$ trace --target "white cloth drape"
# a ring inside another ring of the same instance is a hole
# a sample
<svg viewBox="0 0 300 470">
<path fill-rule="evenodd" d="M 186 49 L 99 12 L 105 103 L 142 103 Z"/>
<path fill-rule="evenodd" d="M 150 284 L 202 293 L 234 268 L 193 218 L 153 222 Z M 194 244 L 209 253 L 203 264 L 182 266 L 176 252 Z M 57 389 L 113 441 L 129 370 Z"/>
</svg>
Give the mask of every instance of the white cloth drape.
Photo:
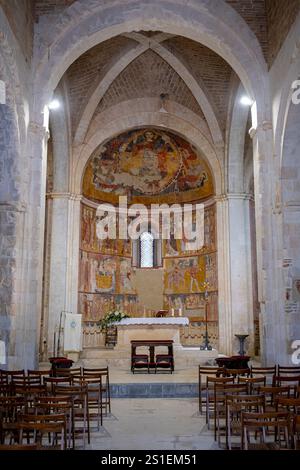
<svg viewBox="0 0 300 470">
<path fill-rule="evenodd" d="M 5 343 L 4 341 L 0 341 L 0 364 L 6 364 L 6 350 Z"/>
<path fill-rule="evenodd" d="M 71 351 L 77 352 L 82 350 L 82 314 L 77 314 L 65 313 L 64 334 L 64 351 L 73 352 Z"/>
</svg>

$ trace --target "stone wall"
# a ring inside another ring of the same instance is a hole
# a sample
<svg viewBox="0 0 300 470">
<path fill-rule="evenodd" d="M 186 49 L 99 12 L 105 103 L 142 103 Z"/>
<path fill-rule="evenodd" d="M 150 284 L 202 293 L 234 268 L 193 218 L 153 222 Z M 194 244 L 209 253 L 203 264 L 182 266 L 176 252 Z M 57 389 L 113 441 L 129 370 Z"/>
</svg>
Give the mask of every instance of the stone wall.
<svg viewBox="0 0 300 470">
<path fill-rule="evenodd" d="M 268 57 L 269 65 L 272 65 L 286 37 L 300 10 L 300 0 L 266 0 L 267 21 L 269 50 Z"/>
<path fill-rule="evenodd" d="M 30 62 L 32 56 L 33 38 L 33 2 L 30 0 L 0 0 L 0 7 L 2 7 L 5 14 L 9 22 L 11 28 L 17 40 L 27 62 Z"/>
</svg>

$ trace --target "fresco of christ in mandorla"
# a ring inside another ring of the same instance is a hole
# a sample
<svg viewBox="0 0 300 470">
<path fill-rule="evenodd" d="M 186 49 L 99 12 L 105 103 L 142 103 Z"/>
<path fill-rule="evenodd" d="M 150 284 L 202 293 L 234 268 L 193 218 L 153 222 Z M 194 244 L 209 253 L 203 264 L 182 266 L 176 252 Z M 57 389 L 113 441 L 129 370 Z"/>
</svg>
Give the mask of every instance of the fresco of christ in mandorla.
<svg viewBox="0 0 300 470">
<path fill-rule="evenodd" d="M 196 149 L 190 144 L 175 134 L 157 129 L 150 129 L 146 128 L 127 132 L 122 134 L 99 146 L 91 156 L 86 167 L 83 182 L 83 193 L 87 198 L 98 201 L 117 202 L 117 196 L 126 195 L 133 202 L 149 203 L 164 202 L 175 202 L 174 195 L 175 193 L 177 202 L 191 201 L 209 197 L 213 194 L 213 183 L 211 173 L 207 164 Z"/>
</svg>

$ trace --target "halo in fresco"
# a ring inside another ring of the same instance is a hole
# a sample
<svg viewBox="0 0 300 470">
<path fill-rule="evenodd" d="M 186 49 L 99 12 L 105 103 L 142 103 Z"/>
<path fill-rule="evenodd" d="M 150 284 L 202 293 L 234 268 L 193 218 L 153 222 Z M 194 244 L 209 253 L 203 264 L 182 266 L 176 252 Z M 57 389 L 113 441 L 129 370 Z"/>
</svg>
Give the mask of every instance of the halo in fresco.
<svg viewBox="0 0 300 470">
<path fill-rule="evenodd" d="M 113 201 L 116 196 L 125 195 L 138 201 L 142 201 L 144 197 L 154 197 L 154 200 L 161 195 L 165 195 L 184 192 L 192 192 L 190 200 L 213 195 L 213 187 L 211 175 L 208 167 L 197 151 L 186 141 L 172 133 L 155 129 L 147 128 L 126 132 L 98 147 L 89 160 L 85 172 L 83 182 L 83 195 L 91 199 Z"/>
</svg>

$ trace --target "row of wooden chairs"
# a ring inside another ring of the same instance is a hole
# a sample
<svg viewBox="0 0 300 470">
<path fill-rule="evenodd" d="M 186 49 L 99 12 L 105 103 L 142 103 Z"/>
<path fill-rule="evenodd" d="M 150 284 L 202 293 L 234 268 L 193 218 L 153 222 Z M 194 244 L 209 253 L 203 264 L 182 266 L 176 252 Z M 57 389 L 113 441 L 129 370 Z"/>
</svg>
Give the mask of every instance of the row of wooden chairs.
<svg viewBox="0 0 300 470">
<path fill-rule="evenodd" d="M 96 378 L 100 375 L 102 379 L 102 404 L 104 405 L 106 414 L 111 412 L 111 395 L 110 390 L 109 369 L 108 367 L 98 368 L 90 368 L 76 367 L 78 368 L 62 369 L 48 370 L 44 371 L 38 370 L 28 370 L 26 375 L 24 370 L 12 371 L 0 370 L 0 396 L 11 392 L 8 385 L 13 382 L 17 387 L 30 388 L 35 388 L 37 393 L 39 391 L 39 387 L 41 387 L 41 393 L 43 393 L 43 386 L 48 379 L 54 375 L 57 377 L 70 377 L 72 382 L 74 377 L 77 377 L 77 381 L 79 377 L 88 378 Z"/>
<path fill-rule="evenodd" d="M 276 366 L 270 367 L 252 367 L 248 369 L 228 369 L 221 367 L 215 367 L 199 366 L 198 377 L 199 410 L 202 415 L 203 409 L 203 404 L 205 404 L 206 394 L 203 394 L 207 388 L 207 377 L 231 377 L 240 381 L 245 380 L 241 378 L 247 378 L 247 381 L 252 389 L 256 388 L 260 385 L 261 386 L 272 385 L 273 387 L 286 385 L 294 388 L 300 385 L 300 368 L 287 366 L 287 367 Z M 287 375 L 283 375 L 284 372 Z"/>
<path fill-rule="evenodd" d="M 103 424 L 103 410 L 106 414 L 111 411 L 109 380 L 109 373 L 108 368 L 94 369 L 78 368 L 56 371 L 55 377 L 47 371 L 28 371 L 27 375 L 22 371 L 0 371 L 0 386 L 2 386 L 2 393 L 0 397 L 0 433 L 1 445 L 5 445 L 5 438 L 8 433 L 13 440 L 21 445 L 23 429 L 28 430 L 28 427 L 24 420 L 24 416 L 33 415 L 41 416 L 45 415 L 54 416 L 60 413 L 64 413 L 66 429 L 60 430 L 61 446 L 65 448 L 67 438 L 69 447 L 75 448 L 75 438 L 77 433 L 83 436 L 83 448 L 87 438 L 90 443 L 90 421 L 97 420 L 97 431 Z M 43 423 L 42 428 L 39 420 L 39 427 L 44 429 L 50 423 Z M 36 429 L 32 438 L 36 437 Z M 80 427 L 75 425 L 80 422 Z"/>
<path fill-rule="evenodd" d="M 296 375 L 287 377 L 275 376 L 275 382 L 277 386 L 267 385 L 265 376 L 253 377 L 248 374 L 227 374 L 217 369 L 214 376 L 206 374 L 205 399 L 201 396 L 200 406 L 204 405 L 206 410 L 206 419 L 209 429 L 211 420 L 213 418 L 215 439 L 221 444 L 221 437 L 225 432 L 226 438 L 226 447 L 231 449 L 231 436 L 237 432 L 240 437 L 242 448 L 253 448 L 250 444 L 251 426 L 257 425 L 257 432 L 260 438 L 260 443 L 255 442 L 254 448 L 261 444 L 262 448 L 266 448 L 270 445 L 265 438 L 265 433 L 259 432 L 266 426 L 258 427 L 259 420 L 271 420 L 270 428 L 274 428 L 279 435 L 283 428 L 285 440 L 284 446 L 289 448 L 293 444 L 295 448 L 299 432 L 300 390 L 300 378 Z M 242 413 L 252 413 L 256 413 L 256 423 L 242 419 Z M 276 448 L 281 446 L 281 439 L 276 435 L 272 446 Z M 273 413 L 286 413 L 286 423 L 280 418 Z M 281 382 L 283 378 L 284 387 Z"/>
</svg>

